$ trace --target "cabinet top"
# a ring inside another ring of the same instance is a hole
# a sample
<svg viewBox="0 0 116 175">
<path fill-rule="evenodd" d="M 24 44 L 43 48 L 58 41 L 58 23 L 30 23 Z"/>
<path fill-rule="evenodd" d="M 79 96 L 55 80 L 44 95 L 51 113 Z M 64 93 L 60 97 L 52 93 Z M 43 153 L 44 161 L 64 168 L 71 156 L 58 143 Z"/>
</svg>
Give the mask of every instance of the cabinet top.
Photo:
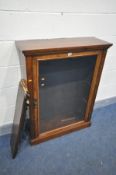
<svg viewBox="0 0 116 175">
<path fill-rule="evenodd" d="M 110 43 L 106 41 L 99 39 L 95 37 L 80 37 L 78 38 L 66 38 L 52 39 L 48 39 L 30 40 L 22 40 L 16 41 L 16 45 L 18 49 L 24 53 L 24 55 L 34 55 L 38 53 L 52 52 L 59 51 L 71 51 L 76 49 L 78 51 L 84 51 L 93 50 L 106 49 L 113 45 Z"/>
</svg>

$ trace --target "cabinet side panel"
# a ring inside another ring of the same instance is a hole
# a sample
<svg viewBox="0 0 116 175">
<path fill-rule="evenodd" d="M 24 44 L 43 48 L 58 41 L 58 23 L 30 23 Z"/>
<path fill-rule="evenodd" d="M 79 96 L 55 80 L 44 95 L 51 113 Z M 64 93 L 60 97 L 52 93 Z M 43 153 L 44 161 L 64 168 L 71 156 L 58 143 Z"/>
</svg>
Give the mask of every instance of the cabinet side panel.
<svg viewBox="0 0 116 175">
<path fill-rule="evenodd" d="M 89 97 L 85 113 L 85 121 L 89 121 L 91 119 L 91 115 L 93 108 L 95 100 L 97 93 L 98 88 L 101 76 L 101 75 L 103 68 L 104 63 L 106 55 L 106 51 L 108 50 L 103 50 L 105 51 L 102 51 L 98 54 L 96 63 L 94 72 L 92 81 L 89 94 Z"/>
</svg>

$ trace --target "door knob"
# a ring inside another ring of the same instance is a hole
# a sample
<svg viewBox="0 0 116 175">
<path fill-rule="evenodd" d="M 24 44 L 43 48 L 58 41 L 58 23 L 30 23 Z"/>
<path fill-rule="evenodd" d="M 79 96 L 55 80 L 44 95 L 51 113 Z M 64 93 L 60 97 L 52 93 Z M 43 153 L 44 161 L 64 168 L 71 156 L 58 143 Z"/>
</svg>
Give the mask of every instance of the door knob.
<svg viewBox="0 0 116 175">
<path fill-rule="evenodd" d="M 45 77 L 43 77 L 42 76 L 41 81 L 44 81 L 45 79 Z"/>
<path fill-rule="evenodd" d="M 45 85 L 45 83 L 41 83 L 41 87 L 44 87 Z"/>
</svg>

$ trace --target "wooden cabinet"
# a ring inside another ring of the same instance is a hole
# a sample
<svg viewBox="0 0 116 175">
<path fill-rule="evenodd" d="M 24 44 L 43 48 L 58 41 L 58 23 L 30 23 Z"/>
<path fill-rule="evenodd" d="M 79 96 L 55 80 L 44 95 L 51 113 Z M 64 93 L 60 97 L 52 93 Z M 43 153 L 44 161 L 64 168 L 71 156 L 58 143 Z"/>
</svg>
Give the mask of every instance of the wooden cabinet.
<svg viewBox="0 0 116 175">
<path fill-rule="evenodd" d="M 92 37 L 83 37 L 81 38 L 76 38 L 54 39 L 44 40 L 16 41 L 16 44 L 19 49 L 25 56 L 26 63 L 27 81 L 27 85 L 30 96 L 29 98 L 30 104 L 29 103 L 30 131 L 30 139 L 32 144 L 38 143 L 49 139 L 58 136 L 83 128 L 90 126 L 91 122 L 91 116 L 96 95 L 105 59 L 107 50 L 112 44 L 102 40 Z"/>
</svg>

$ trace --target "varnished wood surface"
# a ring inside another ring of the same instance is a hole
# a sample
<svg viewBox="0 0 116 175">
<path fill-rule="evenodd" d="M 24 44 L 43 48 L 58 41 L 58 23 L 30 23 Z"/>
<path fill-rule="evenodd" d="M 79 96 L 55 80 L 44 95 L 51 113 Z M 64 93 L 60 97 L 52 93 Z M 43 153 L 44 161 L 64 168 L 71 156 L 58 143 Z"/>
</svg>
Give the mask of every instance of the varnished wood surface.
<svg viewBox="0 0 116 175">
<path fill-rule="evenodd" d="M 38 127 L 39 128 L 38 124 L 37 120 L 38 122 L 38 110 L 36 105 L 35 107 L 35 103 L 34 99 L 37 100 L 38 102 L 38 98 L 37 98 L 35 99 L 35 94 L 38 97 L 38 89 L 37 91 L 38 87 L 36 84 L 38 76 L 37 78 L 37 71 L 36 67 L 37 65 L 35 60 L 34 62 L 31 56 L 29 56 L 27 60 L 26 58 L 26 65 L 27 81 L 27 85 L 30 96 L 29 97 L 29 110 L 30 124 L 31 122 L 30 129 L 30 138 L 34 138 L 38 136 L 39 132 L 39 131 Z"/>
<path fill-rule="evenodd" d="M 34 139 L 33 138 L 30 142 L 31 144 L 35 144 L 43 142 L 52 138 L 58 137 L 64 135 L 64 134 L 68 134 L 68 133 L 82 129 L 90 126 L 91 124 L 91 122 L 79 121 L 81 122 L 74 123 L 70 125 L 65 126 L 60 128 L 55 129 L 48 132 L 43 133 L 39 135 L 39 136 Z"/>
<path fill-rule="evenodd" d="M 56 54 L 51 56 L 51 54 L 48 54 L 43 56 L 38 56 L 26 57 L 26 63 L 32 60 L 34 61 L 29 63 L 31 64 L 27 65 L 27 75 L 28 79 L 27 81 L 29 86 L 29 91 L 31 95 L 32 93 L 32 98 L 30 98 L 30 110 L 31 128 L 31 139 L 33 140 L 35 138 L 39 138 L 39 129 L 41 124 L 40 121 L 40 103 L 42 103 L 38 101 L 40 101 L 39 94 L 40 92 L 38 91 L 39 85 L 39 77 L 38 79 L 37 76 L 38 73 L 38 77 L 40 76 L 38 72 L 37 74 L 37 66 L 39 69 L 39 65 L 38 66 L 35 64 L 39 64 L 39 60 L 40 61 L 50 60 L 59 59 L 65 59 L 70 58 L 66 55 L 68 54 Z M 94 56 L 94 55 L 98 56 L 101 52 L 100 51 L 96 51 L 92 50 L 94 51 L 84 52 L 78 53 L 78 52 L 73 54 L 73 52 L 71 58 L 73 58 L 77 59 L 84 56 Z M 35 100 L 39 102 L 38 107 L 38 109 L 36 105 L 33 105 L 33 104 Z M 62 134 L 59 135 L 61 135 L 65 133 L 65 128 L 63 127 L 59 129 L 62 131 Z M 79 124 L 81 123 L 76 122 L 77 125 L 78 123 L 78 127 L 80 128 L 83 127 Z M 68 128 L 72 127 L 72 124 L 69 124 L 70 127 Z M 47 138 L 45 138 L 41 140 L 45 140 Z M 29 76 L 30 74 L 30 79 L 29 79 L 28 75 Z M 36 91 L 35 95 L 34 92 L 32 91 Z M 37 129 L 36 125 L 37 126 L 38 124 L 38 129 Z M 34 75 L 31 77 L 32 73 Z M 29 80 L 32 80 L 31 83 Z M 33 67 L 34 69 L 30 68 Z M 45 136 L 44 134 L 43 138 Z M 30 87 L 32 86 L 33 88 Z M 39 118 L 39 123 L 38 121 Z M 49 133 L 48 131 L 47 133 Z M 86 125 L 85 126 L 86 128 Z"/>
<path fill-rule="evenodd" d="M 38 40 L 16 41 L 16 44 L 19 50 L 20 49 L 24 54 L 26 59 L 27 79 L 28 90 L 30 94 L 30 104 L 29 106 L 30 110 L 31 132 L 31 143 L 33 144 L 37 143 L 42 142 L 51 138 L 59 136 L 70 132 L 76 130 L 89 126 L 94 103 L 102 71 L 105 58 L 105 55 L 107 50 L 112 44 L 108 42 L 98 39 L 94 37 L 82 37 L 80 38 L 68 38 L 60 39 Z M 96 55 L 97 57 L 96 65 L 95 66 L 89 93 L 89 97 L 87 103 L 83 123 L 77 122 L 73 124 L 70 124 L 64 127 L 58 128 L 57 129 L 41 133 L 39 132 L 41 123 L 40 122 L 40 112 L 39 105 L 40 101 L 39 92 L 40 91 L 39 86 L 39 75 L 40 77 L 38 70 L 40 61 L 44 61 L 48 60 L 50 61 L 58 59 L 62 59 L 73 58 L 78 59 L 78 57 L 89 56 L 93 56 L 91 55 Z"/>
<path fill-rule="evenodd" d="M 91 116 L 95 100 L 97 94 L 97 90 L 100 82 L 100 78 L 102 73 L 103 68 L 105 59 L 106 57 L 106 51 L 101 51 L 97 57 L 96 65 L 95 68 L 94 73 L 91 84 L 89 96 L 87 105 L 85 113 L 85 121 L 89 121 L 91 118 Z"/>
<path fill-rule="evenodd" d="M 26 115 L 26 101 L 28 94 L 27 85 L 26 87 L 26 82 L 25 80 L 21 80 L 19 84 L 19 87 L 17 97 L 16 106 L 14 118 L 13 123 L 11 138 L 10 142 L 11 146 L 12 159 L 13 158 L 15 158 L 16 154 L 17 154 L 21 137 L 21 132 L 23 128 L 24 124 L 24 122 Z"/>
<path fill-rule="evenodd" d="M 68 38 L 52 39 L 34 40 L 24 40 L 16 41 L 16 45 L 19 49 L 20 50 L 26 55 L 30 55 L 37 54 L 37 52 L 54 51 L 64 50 L 64 51 L 68 49 L 69 50 L 76 49 L 82 51 L 84 51 L 94 49 L 102 49 L 110 47 L 112 44 L 103 40 L 93 37 L 81 37 L 79 38 Z"/>
</svg>

